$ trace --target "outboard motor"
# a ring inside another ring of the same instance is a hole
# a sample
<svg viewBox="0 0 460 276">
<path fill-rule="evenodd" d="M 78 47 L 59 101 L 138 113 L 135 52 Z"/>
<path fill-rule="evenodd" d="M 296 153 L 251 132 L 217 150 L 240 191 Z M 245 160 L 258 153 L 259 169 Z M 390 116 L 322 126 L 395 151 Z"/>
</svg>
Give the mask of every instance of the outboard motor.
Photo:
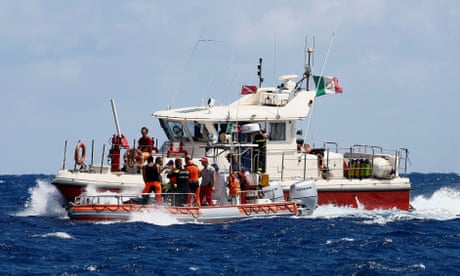
<svg viewBox="0 0 460 276">
<path fill-rule="evenodd" d="M 265 195 L 265 197 L 269 199 L 273 202 L 280 202 L 284 201 L 284 196 L 282 187 L 280 182 L 270 182 L 270 185 L 262 188 Z"/>
<path fill-rule="evenodd" d="M 290 186 L 289 196 L 289 200 L 295 202 L 298 206 L 299 215 L 311 215 L 316 207 L 317 203 L 317 196 L 318 196 L 315 182 L 312 180 L 306 180 L 304 181 L 296 182 Z"/>
</svg>

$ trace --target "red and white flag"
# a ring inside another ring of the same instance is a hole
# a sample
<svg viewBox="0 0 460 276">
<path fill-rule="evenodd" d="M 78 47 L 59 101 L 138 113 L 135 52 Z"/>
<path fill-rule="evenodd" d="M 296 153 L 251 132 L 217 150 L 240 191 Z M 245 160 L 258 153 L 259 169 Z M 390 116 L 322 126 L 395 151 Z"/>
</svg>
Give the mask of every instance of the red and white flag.
<svg viewBox="0 0 460 276">
<path fill-rule="evenodd" d="M 257 91 L 257 86 L 255 85 L 242 85 L 241 94 L 242 95 L 255 94 Z"/>
</svg>

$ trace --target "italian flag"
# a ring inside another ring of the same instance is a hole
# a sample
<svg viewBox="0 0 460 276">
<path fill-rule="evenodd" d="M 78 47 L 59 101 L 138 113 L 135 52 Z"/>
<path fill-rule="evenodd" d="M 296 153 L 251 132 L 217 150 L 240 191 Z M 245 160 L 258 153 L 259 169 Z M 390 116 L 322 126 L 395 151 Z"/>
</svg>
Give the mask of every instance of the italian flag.
<svg viewBox="0 0 460 276">
<path fill-rule="evenodd" d="M 338 79 L 336 77 L 324 76 L 313 76 L 313 77 L 317 91 L 316 96 L 321 96 L 327 94 L 334 94 L 341 93 L 343 92 L 343 88 L 339 85 Z"/>
</svg>

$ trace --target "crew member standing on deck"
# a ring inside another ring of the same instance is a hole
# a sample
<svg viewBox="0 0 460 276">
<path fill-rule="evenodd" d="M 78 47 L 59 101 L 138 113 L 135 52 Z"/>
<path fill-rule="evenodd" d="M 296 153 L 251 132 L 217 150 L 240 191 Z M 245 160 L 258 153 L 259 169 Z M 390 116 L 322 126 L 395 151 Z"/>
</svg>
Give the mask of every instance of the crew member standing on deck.
<svg viewBox="0 0 460 276">
<path fill-rule="evenodd" d="M 160 174 L 162 170 L 162 166 L 163 162 L 161 157 L 157 157 L 154 164 L 153 160 L 153 156 L 149 156 L 147 160 L 147 164 L 143 168 L 143 177 L 145 184 L 144 188 L 143 193 L 150 193 L 154 190 L 157 204 L 162 204 L 162 196 L 161 194 L 162 192 Z"/>
<path fill-rule="evenodd" d="M 209 167 L 208 157 L 204 157 L 200 159 L 200 160 L 203 166 L 203 168 L 200 172 L 200 176 L 202 177 L 201 189 L 202 191 L 200 200 L 202 203 L 206 199 L 208 206 L 213 206 L 212 193 L 214 191 L 215 187 L 216 179 L 216 175 L 214 167 L 210 166 Z"/>
<path fill-rule="evenodd" d="M 186 163 L 185 168 L 189 173 L 189 193 L 187 199 L 187 205 L 191 206 L 192 201 L 194 200 L 197 206 L 200 207 L 200 188 L 199 184 L 200 170 L 196 164 L 194 164 L 190 155 L 185 156 L 185 161 Z M 192 193 L 196 194 L 193 197 Z"/>
<path fill-rule="evenodd" d="M 166 166 L 166 177 L 170 180 L 166 183 L 162 183 L 162 187 L 163 193 L 169 193 L 174 192 L 175 188 L 177 187 L 176 180 L 172 175 L 175 169 L 173 160 L 169 160 Z M 176 187 L 173 186 L 176 185 Z"/>
<path fill-rule="evenodd" d="M 147 135 L 149 130 L 145 127 L 142 127 L 141 132 L 142 136 L 139 138 L 138 143 L 138 149 L 142 151 L 144 153 L 149 156 L 152 154 L 153 146 L 153 141 L 151 137 Z"/>
<path fill-rule="evenodd" d="M 182 167 L 182 159 L 180 158 L 176 158 L 175 161 L 175 166 L 176 168 L 171 176 L 171 177 L 175 177 L 177 186 L 175 193 L 176 191 L 176 193 L 174 197 L 174 202 L 175 206 L 184 206 L 186 203 L 187 199 L 187 195 L 189 192 L 189 186 L 188 181 L 190 173 Z"/>
<path fill-rule="evenodd" d="M 254 137 L 254 143 L 258 145 L 258 147 L 254 150 L 256 165 L 257 171 L 264 173 L 266 169 L 265 167 L 266 149 L 266 144 L 268 137 L 266 133 L 261 130 L 259 130 L 259 131 Z"/>
</svg>

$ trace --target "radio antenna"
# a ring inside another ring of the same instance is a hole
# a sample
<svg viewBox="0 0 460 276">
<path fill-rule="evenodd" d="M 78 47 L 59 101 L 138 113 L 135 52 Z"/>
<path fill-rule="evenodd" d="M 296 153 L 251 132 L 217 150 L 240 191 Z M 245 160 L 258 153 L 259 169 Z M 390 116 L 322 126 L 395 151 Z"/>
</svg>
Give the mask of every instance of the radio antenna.
<svg viewBox="0 0 460 276">
<path fill-rule="evenodd" d="M 309 48 L 308 45 L 308 40 L 307 36 L 305 36 L 304 57 L 304 72 L 303 76 L 300 80 L 296 82 L 296 86 L 294 87 L 298 88 L 301 83 L 305 80 L 306 82 L 306 90 L 309 91 L 309 81 L 312 74 L 312 64 L 314 48 Z"/>
<path fill-rule="evenodd" d="M 259 87 L 261 87 L 264 80 L 264 78 L 262 76 L 262 62 L 263 60 L 261 56 L 259 59 L 259 63 L 257 67 L 258 69 L 257 73 L 259 80 Z"/>
<path fill-rule="evenodd" d="M 274 69 L 273 73 L 274 75 L 273 77 L 275 82 L 276 82 L 277 76 L 276 65 L 277 67 L 276 52 L 276 34 L 274 31 L 273 36 L 273 47 L 274 63 Z"/>
</svg>

